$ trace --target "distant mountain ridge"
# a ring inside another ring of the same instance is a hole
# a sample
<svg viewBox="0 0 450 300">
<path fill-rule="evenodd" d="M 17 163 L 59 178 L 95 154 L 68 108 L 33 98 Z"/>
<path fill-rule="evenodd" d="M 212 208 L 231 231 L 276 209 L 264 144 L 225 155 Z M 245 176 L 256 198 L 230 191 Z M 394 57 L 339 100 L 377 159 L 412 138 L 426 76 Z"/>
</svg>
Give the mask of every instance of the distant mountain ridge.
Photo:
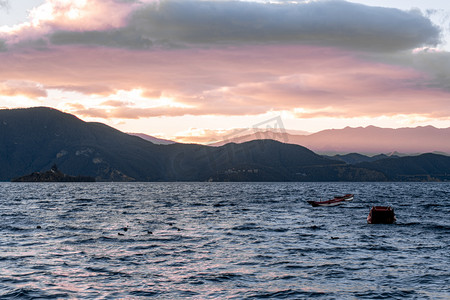
<svg viewBox="0 0 450 300">
<path fill-rule="evenodd" d="M 355 128 L 349 127 L 342 129 L 332 129 L 322 131 L 308 135 L 294 135 L 286 133 L 268 131 L 264 133 L 252 134 L 236 138 L 221 142 L 214 143 L 213 146 L 220 146 L 228 142 L 243 142 L 251 140 L 258 139 L 262 136 L 286 143 L 297 144 L 304 146 L 318 153 L 330 155 L 339 154 L 357 153 L 374 155 L 374 154 L 398 152 L 410 154 L 417 153 L 441 152 L 450 155 L 450 128 L 445 128 L 441 129 L 430 126 L 411 128 L 401 128 L 397 129 L 383 128 L 372 126 Z"/>
<path fill-rule="evenodd" d="M 450 157 L 433 154 L 428 154 L 424 156 L 381 159 L 374 162 L 363 162 L 350 165 L 346 162 L 321 156 L 302 146 L 270 140 L 257 140 L 239 144 L 233 143 L 218 147 L 188 144 L 157 145 L 138 137 L 127 134 L 100 123 L 85 122 L 72 115 L 44 107 L 26 109 L 0 110 L 0 180 L 7 181 L 24 175 L 47 170 L 55 163 L 64 174 L 75 176 L 81 175 L 93 177 L 98 181 L 379 181 L 400 180 L 417 181 L 450 180 Z"/>
<path fill-rule="evenodd" d="M 153 144 L 164 145 L 168 145 L 176 143 L 177 142 L 165 139 L 157 138 L 156 137 L 141 133 L 127 133 L 130 135 L 136 136 L 148 141 L 152 142 Z"/>
<path fill-rule="evenodd" d="M 328 156 L 324 155 L 324 157 L 326 157 L 330 159 L 338 160 L 352 165 L 365 162 L 373 162 L 384 159 L 391 158 L 398 158 L 401 156 L 395 155 L 389 155 L 381 154 L 373 156 L 368 156 L 357 153 L 351 153 L 344 155 L 340 155 Z"/>
</svg>

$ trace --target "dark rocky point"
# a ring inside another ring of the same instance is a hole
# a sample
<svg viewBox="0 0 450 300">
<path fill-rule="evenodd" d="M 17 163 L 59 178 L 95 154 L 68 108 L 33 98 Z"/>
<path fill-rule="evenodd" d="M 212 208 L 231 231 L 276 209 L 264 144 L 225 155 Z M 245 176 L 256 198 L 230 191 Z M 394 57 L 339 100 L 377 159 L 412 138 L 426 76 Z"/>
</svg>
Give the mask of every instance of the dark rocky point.
<svg viewBox="0 0 450 300">
<path fill-rule="evenodd" d="M 67 175 L 58 170 L 57 166 L 53 165 L 49 171 L 43 172 L 34 172 L 28 175 L 27 175 L 13 179 L 12 182 L 95 182 L 95 178 L 87 176 L 73 176 Z"/>
</svg>

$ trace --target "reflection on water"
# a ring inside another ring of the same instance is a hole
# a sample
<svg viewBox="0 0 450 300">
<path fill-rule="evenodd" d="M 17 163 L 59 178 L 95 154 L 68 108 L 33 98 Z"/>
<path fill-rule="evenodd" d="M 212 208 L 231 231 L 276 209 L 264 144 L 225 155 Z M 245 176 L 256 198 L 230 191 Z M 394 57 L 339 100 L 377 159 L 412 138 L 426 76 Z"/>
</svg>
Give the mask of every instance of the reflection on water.
<svg viewBox="0 0 450 300">
<path fill-rule="evenodd" d="M 189 298 L 222 298 L 347 299 L 428 299 L 448 299 L 450 295 L 449 225 L 448 225 L 450 185 L 446 183 L 169 183 L 147 183 L 21 184 L 1 183 L 0 191 L 0 299 L 33 298 L 139 298 L 152 297 L 164 299 Z M 371 205 L 393 205 L 397 215 L 397 225 L 367 225 L 366 218 Z M 305 200 L 321 200 L 344 193 L 355 193 L 355 200 L 336 207 L 311 207 Z"/>
</svg>

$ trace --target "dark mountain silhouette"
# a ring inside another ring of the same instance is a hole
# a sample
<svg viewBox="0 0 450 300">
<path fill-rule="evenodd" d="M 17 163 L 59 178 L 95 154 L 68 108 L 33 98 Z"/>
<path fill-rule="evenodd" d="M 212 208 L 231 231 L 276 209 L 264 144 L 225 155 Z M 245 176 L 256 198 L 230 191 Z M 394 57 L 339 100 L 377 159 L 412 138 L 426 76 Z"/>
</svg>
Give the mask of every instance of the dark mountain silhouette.
<svg viewBox="0 0 450 300">
<path fill-rule="evenodd" d="M 389 155 L 381 154 L 373 156 L 368 156 L 357 153 L 348 153 L 350 154 L 340 155 L 340 154 L 332 156 L 328 156 L 324 155 L 324 157 L 344 162 L 348 164 L 356 164 L 364 162 L 372 162 L 388 158 L 397 158 L 400 156 L 396 155 Z"/>
<path fill-rule="evenodd" d="M 268 131 L 264 133 L 252 134 L 235 138 L 225 142 L 242 142 L 258 139 L 262 136 L 287 143 L 294 144 L 298 144 L 306 147 L 317 153 L 330 155 L 351 153 L 355 152 L 369 154 L 389 153 L 393 152 L 412 153 L 418 153 L 441 152 L 450 154 L 450 128 L 439 129 L 432 126 L 393 129 L 370 126 L 354 128 L 348 127 L 342 129 L 334 129 L 322 131 L 308 135 L 293 135 L 288 133 L 284 133 Z M 218 142 L 213 144 L 215 146 L 222 146 L 224 142 Z"/>
<path fill-rule="evenodd" d="M 322 157 L 304 147 L 271 140 L 252 141 L 239 144 L 232 143 L 219 147 L 213 147 L 191 144 L 156 145 L 138 137 L 129 135 L 103 124 L 85 122 L 72 115 L 48 108 L 40 107 L 27 109 L 0 110 L 0 180 L 10 180 L 30 173 L 48 170 L 55 163 L 64 174 L 75 176 L 81 175 L 94 177 L 98 181 L 292 181 L 383 181 L 398 178 L 405 180 L 409 178 L 400 176 L 403 172 L 400 165 L 392 170 L 386 168 L 390 163 L 373 166 L 364 164 L 349 165 L 342 161 Z M 435 174 L 444 172 L 450 157 L 433 155 L 428 158 L 432 166 L 434 160 L 443 165 L 445 169 L 427 169 L 425 165 L 411 170 L 409 175 Z M 415 157 L 407 163 L 415 164 Z M 414 170 L 420 173 L 414 174 Z"/>
<path fill-rule="evenodd" d="M 382 159 L 371 163 L 364 163 L 356 164 L 355 166 L 372 170 L 383 173 L 390 181 L 450 181 L 450 157 L 442 155 L 428 153 L 417 156 L 414 156 L 395 158 Z"/>
<path fill-rule="evenodd" d="M 317 164 L 322 165 L 333 164 L 333 161 L 323 158 L 304 148 L 296 145 L 286 145 L 273 141 L 260 141 L 239 145 L 231 144 L 220 148 L 189 144 L 157 145 L 137 137 L 126 134 L 103 124 L 85 122 L 72 115 L 48 108 L 39 107 L 27 109 L 0 110 L 0 180 L 9 180 L 28 174 L 49 169 L 53 164 L 57 164 L 62 172 L 71 175 L 82 175 L 94 177 L 98 180 L 129 181 L 137 180 L 141 181 L 208 180 L 218 174 L 225 174 L 228 169 L 256 168 L 262 171 L 251 177 L 257 180 L 288 180 L 290 175 L 284 171 L 292 169 L 292 162 L 310 165 Z"/>
<path fill-rule="evenodd" d="M 142 180 L 156 180 L 160 178 L 162 171 L 157 157 L 148 154 L 160 151 L 157 146 L 140 138 L 128 135 L 103 124 L 84 122 L 72 115 L 66 114 L 50 108 L 40 107 L 28 109 L 0 110 L 0 180 L 8 180 L 33 172 L 47 170 L 56 163 L 61 171 L 69 175 L 81 175 L 92 176 L 102 180 L 117 180 L 124 181 L 138 178 Z"/>
</svg>

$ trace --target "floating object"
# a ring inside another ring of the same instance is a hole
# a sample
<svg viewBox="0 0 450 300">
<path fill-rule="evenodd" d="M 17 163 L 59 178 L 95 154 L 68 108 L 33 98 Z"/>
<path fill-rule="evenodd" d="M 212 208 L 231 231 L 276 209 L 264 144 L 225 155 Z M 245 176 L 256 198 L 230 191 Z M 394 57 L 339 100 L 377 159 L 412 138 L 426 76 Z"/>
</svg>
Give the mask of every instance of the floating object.
<svg viewBox="0 0 450 300">
<path fill-rule="evenodd" d="M 341 204 L 346 201 L 350 201 L 353 200 L 354 196 L 354 194 L 347 194 L 343 196 L 335 196 L 333 199 L 324 201 L 306 201 L 314 207 L 321 206 L 335 206 Z"/>
<path fill-rule="evenodd" d="M 367 223 L 370 224 L 391 224 L 395 222 L 396 220 L 394 210 L 392 207 L 388 206 L 373 206 L 371 209 L 367 218 Z"/>
</svg>

